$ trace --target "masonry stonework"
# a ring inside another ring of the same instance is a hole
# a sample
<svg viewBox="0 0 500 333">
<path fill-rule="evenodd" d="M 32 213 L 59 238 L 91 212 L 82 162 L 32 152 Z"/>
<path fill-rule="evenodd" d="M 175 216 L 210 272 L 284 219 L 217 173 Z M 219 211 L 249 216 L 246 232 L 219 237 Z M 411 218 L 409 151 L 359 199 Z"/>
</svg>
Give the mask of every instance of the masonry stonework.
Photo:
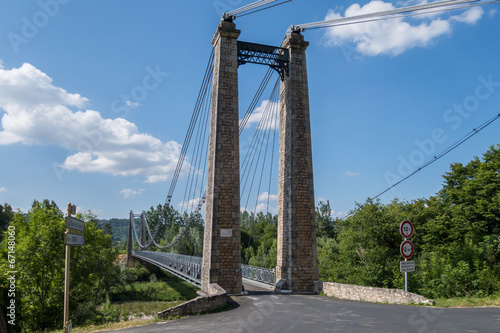
<svg viewBox="0 0 500 333">
<path fill-rule="evenodd" d="M 398 289 L 379 288 L 344 284 L 329 282 L 318 282 L 318 289 L 328 296 L 336 297 L 336 298 L 349 300 L 371 302 L 395 304 L 422 304 L 433 305 L 435 302 L 420 295 L 408 292 Z"/>
<path fill-rule="evenodd" d="M 202 277 L 202 291 L 209 294 L 209 287 L 210 283 L 216 283 L 230 294 L 238 293 L 242 291 L 240 228 L 240 183 L 239 158 L 238 84 L 237 39 L 240 33 L 232 22 L 221 21 L 212 42 L 215 49 L 210 126 L 207 192 Z"/>
<path fill-rule="evenodd" d="M 304 40 L 303 36 L 297 33 L 291 33 L 284 41 L 282 47 L 289 49 L 290 53 L 289 73 L 285 76 L 281 86 L 280 125 L 279 169 L 278 240 L 278 254 L 276 272 L 276 280 L 280 283 L 281 289 L 291 290 L 295 292 L 314 292 L 314 284 L 319 278 L 317 259 L 313 173 L 307 71 L 305 51 L 309 43 Z"/>
</svg>

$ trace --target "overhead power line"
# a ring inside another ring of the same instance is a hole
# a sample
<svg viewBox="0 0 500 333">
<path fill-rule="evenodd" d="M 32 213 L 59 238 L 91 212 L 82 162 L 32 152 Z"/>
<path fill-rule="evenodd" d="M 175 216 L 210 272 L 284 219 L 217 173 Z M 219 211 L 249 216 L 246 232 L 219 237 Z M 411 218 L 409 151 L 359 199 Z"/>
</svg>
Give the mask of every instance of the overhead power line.
<svg viewBox="0 0 500 333">
<path fill-rule="evenodd" d="M 422 170 L 428 166 L 432 164 L 452 151 L 470 139 L 484 129 L 490 125 L 500 117 L 500 113 L 495 116 L 486 122 L 481 125 L 477 128 L 475 128 L 459 140 L 457 141 L 439 154 L 434 156 L 434 159 L 431 160 L 411 173 L 375 196 L 369 198 L 372 200 L 376 199 L 403 182 Z M 343 217 L 340 219 L 345 219 L 351 216 L 358 210 L 364 206 L 364 204 Z"/>
</svg>

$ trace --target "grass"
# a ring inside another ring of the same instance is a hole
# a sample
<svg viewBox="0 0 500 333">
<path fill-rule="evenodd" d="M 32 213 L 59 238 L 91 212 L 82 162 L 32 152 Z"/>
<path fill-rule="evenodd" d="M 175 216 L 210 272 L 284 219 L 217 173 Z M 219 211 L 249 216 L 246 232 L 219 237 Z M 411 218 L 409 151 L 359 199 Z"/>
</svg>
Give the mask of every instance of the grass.
<svg viewBox="0 0 500 333">
<path fill-rule="evenodd" d="M 174 301 L 183 301 L 191 299 L 197 296 L 195 289 L 186 282 L 171 278 L 166 278 L 165 280 L 147 283 L 141 282 L 113 288 L 111 293 L 110 298 L 113 303 L 117 302 L 138 301 L 161 301 L 165 302 Z"/>
<path fill-rule="evenodd" d="M 109 297 L 110 303 L 106 311 L 120 314 L 122 318 L 120 322 L 110 322 L 99 325 L 93 325 L 74 327 L 72 332 L 96 332 L 104 330 L 112 330 L 128 328 L 167 320 L 157 318 L 157 313 L 197 297 L 196 288 L 190 284 L 174 276 L 162 271 L 154 270 L 158 277 L 151 282 L 136 282 L 124 285 L 118 285 L 112 288 Z"/>
<path fill-rule="evenodd" d="M 440 299 L 442 298 L 435 299 L 435 306 L 438 307 L 484 307 L 493 306 L 500 307 L 500 294 L 490 296 L 478 298 L 478 297 L 451 298 L 452 299 Z"/>
</svg>

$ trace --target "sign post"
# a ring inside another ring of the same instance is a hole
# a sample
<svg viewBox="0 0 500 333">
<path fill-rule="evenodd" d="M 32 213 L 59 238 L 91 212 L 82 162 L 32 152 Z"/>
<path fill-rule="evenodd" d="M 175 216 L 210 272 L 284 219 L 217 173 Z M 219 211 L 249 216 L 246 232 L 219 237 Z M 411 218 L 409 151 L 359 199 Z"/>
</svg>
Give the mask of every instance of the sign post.
<svg viewBox="0 0 500 333">
<path fill-rule="evenodd" d="M 66 226 L 66 230 L 64 240 L 66 249 L 65 258 L 65 277 L 64 300 L 64 320 L 63 325 L 64 333 L 70 333 L 72 329 L 72 323 L 69 319 L 69 290 L 70 264 L 70 258 L 71 246 L 80 246 L 84 245 L 84 235 L 72 233 L 69 231 L 73 230 L 83 232 L 85 226 L 84 222 L 75 218 L 71 217 L 72 214 L 76 214 L 76 206 L 68 202 L 67 209 Z"/>
<path fill-rule="evenodd" d="M 405 273 L 405 291 L 408 291 L 408 272 L 413 272 L 415 269 L 414 261 L 408 261 L 409 258 L 411 258 L 414 252 L 414 248 L 412 242 L 408 240 L 413 234 L 414 229 L 413 225 L 410 221 L 406 220 L 400 224 L 400 232 L 404 239 L 400 247 L 400 251 L 405 260 L 400 262 L 400 271 Z"/>
</svg>

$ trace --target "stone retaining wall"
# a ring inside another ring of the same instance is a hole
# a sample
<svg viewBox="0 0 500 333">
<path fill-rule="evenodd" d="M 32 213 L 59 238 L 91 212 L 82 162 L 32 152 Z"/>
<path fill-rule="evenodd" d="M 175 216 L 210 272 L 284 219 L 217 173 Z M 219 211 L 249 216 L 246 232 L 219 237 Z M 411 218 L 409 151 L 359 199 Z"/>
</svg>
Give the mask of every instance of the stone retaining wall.
<svg viewBox="0 0 500 333">
<path fill-rule="evenodd" d="M 191 300 L 166 310 L 161 312 L 157 314 L 159 318 L 166 318 L 170 316 L 174 317 L 177 316 L 183 316 L 192 315 L 205 312 L 212 311 L 216 310 L 228 304 L 229 299 L 230 299 L 225 290 L 221 288 L 216 284 L 210 284 L 210 295 L 202 295 L 195 298 Z"/>
<path fill-rule="evenodd" d="M 427 299 L 423 296 L 397 289 L 379 288 L 344 284 L 329 282 L 318 282 L 318 290 L 323 292 L 328 296 L 332 296 L 341 299 L 361 301 L 397 304 L 426 304 L 433 305 L 435 301 Z"/>
</svg>

